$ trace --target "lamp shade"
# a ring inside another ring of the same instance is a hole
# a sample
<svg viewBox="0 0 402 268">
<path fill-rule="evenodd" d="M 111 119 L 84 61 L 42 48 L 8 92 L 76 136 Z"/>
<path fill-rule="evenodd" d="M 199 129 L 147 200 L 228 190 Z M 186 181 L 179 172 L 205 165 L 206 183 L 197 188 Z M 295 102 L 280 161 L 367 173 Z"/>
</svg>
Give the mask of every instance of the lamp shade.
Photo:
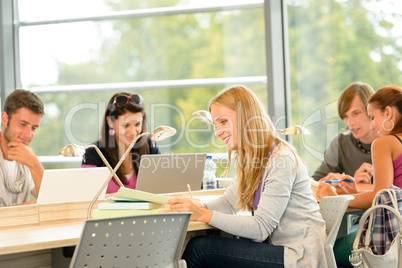
<svg viewBox="0 0 402 268">
<path fill-rule="evenodd" d="M 159 126 L 151 132 L 150 133 L 150 138 L 155 141 L 158 141 L 163 140 L 172 136 L 176 133 L 176 129 L 173 128 L 168 126 Z"/>
<path fill-rule="evenodd" d="M 307 134 L 307 135 L 311 134 L 309 130 L 304 127 L 299 125 L 296 125 L 282 130 L 278 129 L 278 132 L 280 132 L 284 135 L 292 135 L 303 134 Z"/>
<path fill-rule="evenodd" d="M 66 146 L 59 151 L 59 155 L 67 157 L 76 157 L 83 156 L 85 153 L 85 149 L 84 147 L 73 144 L 70 144 Z"/>
<path fill-rule="evenodd" d="M 195 118 L 205 123 L 213 125 L 213 122 L 211 114 L 207 111 L 203 110 L 200 110 L 196 111 L 191 115 Z"/>
</svg>

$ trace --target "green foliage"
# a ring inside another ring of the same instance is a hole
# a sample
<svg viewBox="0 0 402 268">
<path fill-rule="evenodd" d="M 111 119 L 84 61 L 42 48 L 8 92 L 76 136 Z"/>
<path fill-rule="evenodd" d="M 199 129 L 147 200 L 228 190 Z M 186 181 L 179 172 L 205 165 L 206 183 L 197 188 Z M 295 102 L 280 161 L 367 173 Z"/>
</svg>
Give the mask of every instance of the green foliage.
<svg viewBox="0 0 402 268">
<path fill-rule="evenodd" d="M 265 75 L 265 63 L 260 55 L 264 55 L 264 36 L 262 10 L 250 10 L 242 12 L 221 12 L 190 14 L 139 19 L 129 19 L 98 23 L 99 35 L 107 27 L 113 27 L 113 33 L 103 37 L 102 49 L 93 61 L 77 65 L 70 66 L 64 63 L 59 62 L 59 84 L 70 84 L 104 83 L 208 78 Z M 213 137 L 213 128 L 193 119 L 191 115 L 196 110 L 207 109 L 209 100 L 223 88 L 190 88 L 139 90 L 138 93 L 142 94 L 147 105 L 149 128 L 151 129 L 159 125 L 169 125 L 175 127 L 179 132 L 174 138 L 158 143 L 164 152 L 186 152 L 190 151 L 201 152 L 226 152 L 225 145 Z M 104 111 L 90 109 L 80 110 L 75 113 L 70 112 L 84 103 L 100 106 L 99 102 L 106 102 L 114 92 L 105 92 L 101 93 L 73 93 L 67 98 L 56 100 L 52 94 L 41 94 L 46 104 L 55 103 L 60 112 L 54 123 L 45 126 L 46 132 L 56 130 L 58 122 L 74 114 L 73 120 L 68 126 L 74 138 L 82 145 L 96 140 L 99 129 L 100 116 Z M 130 1 L 130 6 L 125 6 L 128 2 L 120 3 L 110 2 L 116 10 L 133 9 L 138 8 L 137 3 Z M 60 146 L 68 142 L 69 138 L 65 131 L 61 137 L 53 137 Z M 257 93 L 265 102 L 266 94 L 262 87 L 258 87 Z M 149 8 L 160 3 L 151 1 Z"/>
<path fill-rule="evenodd" d="M 386 20 L 391 18 L 379 10 L 368 9 L 369 4 L 379 2 L 358 0 L 340 1 L 329 0 L 321 1 L 305 1 L 303 6 L 288 7 L 289 29 L 290 74 L 292 93 L 292 121 L 297 124 L 302 124 L 318 110 L 322 116 L 322 120 L 309 126 L 313 135 L 302 142 L 298 137 L 294 139 L 295 145 L 300 151 L 302 156 L 310 166 L 310 172 L 314 172 L 320 161 L 307 150 L 313 150 L 323 153 L 326 145 L 338 131 L 344 130 L 344 124 L 339 120 L 334 120 L 337 115 L 335 102 L 343 89 L 348 85 L 356 81 L 362 81 L 371 85 L 375 90 L 388 84 L 402 84 L 401 70 L 397 65 L 401 60 L 401 45 L 397 43 L 398 36 L 391 36 L 391 29 L 395 27 L 401 27 L 402 13 L 394 14 L 399 20 L 392 19 L 400 24 L 397 24 Z M 339 126 L 335 131 L 330 132 L 328 128 L 337 122 Z M 384 50 L 385 46 L 391 46 L 393 53 L 386 54 Z M 379 61 L 373 60 L 373 54 L 378 54 Z M 385 33 L 381 36 L 378 32 Z"/>
<path fill-rule="evenodd" d="M 376 89 L 388 84 L 402 84 L 401 69 L 397 67 L 402 61 L 400 40 L 392 34 L 395 27 L 401 27 L 401 13 L 388 13 L 374 7 L 379 6 L 378 1 L 370 0 L 303 0 L 299 5 L 287 7 L 292 118 L 293 124 L 303 125 L 317 114 L 322 118 L 308 125 L 312 136 L 294 137 L 293 141 L 312 172 L 319 163 L 319 155 L 324 152 L 326 144 L 339 131 L 343 130 L 344 125 L 337 117 L 335 102 L 343 88 L 355 81 L 362 81 L 370 84 Z M 58 83 L 64 85 L 171 80 L 266 75 L 264 23 L 263 9 L 176 15 L 97 22 L 102 45 L 100 52 L 95 50 L 91 61 L 71 66 L 63 62 L 58 62 L 59 74 Z M 191 114 L 197 110 L 207 110 L 209 100 L 223 88 L 215 87 L 179 88 L 138 90 L 143 96 L 147 106 L 149 129 L 161 125 L 169 125 L 178 129 L 179 134 L 173 139 L 159 143 L 163 152 L 226 152 L 225 146 L 213 136 L 213 129 L 200 122 L 192 120 Z M 49 109 L 56 107 L 58 114 L 45 117 L 34 143 L 34 149 L 40 155 L 56 154 L 61 147 L 72 142 L 71 137 L 83 145 L 97 140 L 101 119 L 105 106 L 113 92 L 55 94 L 49 93 L 40 95 Z M 104 1 L 115 11 L 177 5 L 182 1 L 111 1 Z M 267 103 L 266 87 L 262 86 L 250 86 L 263 103 Z M 85 104 L 94 108 L 76 109 Z"/>
</svg>

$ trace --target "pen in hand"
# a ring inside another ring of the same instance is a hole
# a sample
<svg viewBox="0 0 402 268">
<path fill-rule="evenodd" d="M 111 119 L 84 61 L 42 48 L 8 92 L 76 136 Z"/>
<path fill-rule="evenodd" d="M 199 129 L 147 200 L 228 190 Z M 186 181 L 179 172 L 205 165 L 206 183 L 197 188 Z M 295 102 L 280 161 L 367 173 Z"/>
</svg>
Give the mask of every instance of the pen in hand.
<svg viewBox="0 0 402 268">
<path fill-rule="evenodd" d="M 189 184 L 187 184 L 187 186 L 191 199 L 192 203 L 194 201 L 193 198 L 192 192 Z"/>
<path fill-rule="evenodd" d="M 340 183 L 340 180 L 324 180 L 326 181 L 322 181 L 325 183 Z M 351 180 L 345 179 L 347 180 L 342 180 L 345 182 L 354 182 Z"/>
</svg>

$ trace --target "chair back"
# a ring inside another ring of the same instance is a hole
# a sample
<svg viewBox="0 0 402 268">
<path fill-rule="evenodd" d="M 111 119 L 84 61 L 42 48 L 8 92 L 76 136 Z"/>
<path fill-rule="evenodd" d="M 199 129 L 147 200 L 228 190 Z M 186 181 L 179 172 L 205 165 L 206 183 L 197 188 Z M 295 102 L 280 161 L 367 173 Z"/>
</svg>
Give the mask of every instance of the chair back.
<svg viewBox="0 0 402 268">
<path fill-rule="evenodd" d="M 350 201 L 354 199 L 354 197 L 349 195 L 339 195 L 337 196 L 330 196 L 322 198 L 319 203 L 320 207 L 320 211 L 325 221 L 327 237 L 325 243 L 325 252 L 327 260 L 328 267 L 333 268 L 337 268 L 333 251 L 333 247 L 341 224 L 343 216 L 345 212 L 348 207 Z"/>
<path fill-rule="evenodd" d="M 105 219 L 87 220 L 85 224 L 78 244 L 76 248 L 71 262 L 69 267 L 176 267 L 183 266 L 183 260 L 180 261 L 181 253 L 191 215 L 191 213 L 168 213 L 164 214 L 143 215 Z"/>
</svg>

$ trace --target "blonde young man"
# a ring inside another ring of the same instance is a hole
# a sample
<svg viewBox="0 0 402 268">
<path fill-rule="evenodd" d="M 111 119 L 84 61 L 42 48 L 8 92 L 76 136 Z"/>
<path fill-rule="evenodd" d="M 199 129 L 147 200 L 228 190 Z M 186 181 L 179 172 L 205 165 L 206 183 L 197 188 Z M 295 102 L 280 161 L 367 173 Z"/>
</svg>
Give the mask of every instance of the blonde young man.
<svg viewBox="0 0 402 268">
<path fill-rule="evenodd" d="M 44 169 L 31 147 L 30 144 L 35 135 L 37 129 L 44 114 L 44 110 L 43 103 L 35 93 L 19 89 L 12 92 L 5 101 L 4 108 L 1 116 L 2 126 L 0 136 L 0 206 L 7 206 L 33 203 L 30 200 L 31 193 L 36 196 L 38 195 Z"/>
<path fill-rule="evenodd" d="M 342 175 L 348 175 L 355 178 L 356 182 L 363 184 L 370 184 L 373 173 L 371 154 L 371 143 L 378 137 L 377 133 L 370 128 L 370 121 L 366 110 L 368 99 L 374 92 L 371 86 L 365 83 L 359 82 L 355 82 L 344 89 L 338 100 L 338 113 L 340 117 L 344 122 L 349 131 L 347 132 L 338 134 L 331 142 L 324 154 L 324 160 L 312 176 L 316 180 L 339 180 Z"/>
</svg>

